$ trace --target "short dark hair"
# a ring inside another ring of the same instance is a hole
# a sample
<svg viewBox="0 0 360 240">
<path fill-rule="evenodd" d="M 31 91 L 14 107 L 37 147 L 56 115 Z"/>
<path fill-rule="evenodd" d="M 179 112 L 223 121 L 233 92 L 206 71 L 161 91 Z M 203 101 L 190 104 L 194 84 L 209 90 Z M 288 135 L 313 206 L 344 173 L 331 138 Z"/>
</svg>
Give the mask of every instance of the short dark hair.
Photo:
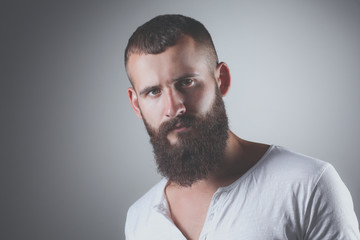
<svg viewBox="0 0 360 240">
<path fill-rule="evenodd" d="M 164 52 L 167 48 L 175 45 L 184 35 L 188 35 L 193 38 L 195 42 L 199 43 L 207 48 L 209 53 L 209 62 L 215 66 L 218 62 L 217 54 L 211 36 L 203 24 L 192 18 L 176 14 L 169 14 L 165 15 L 160 15 L 154 18 L 137 28 L 130 38 L 125 51 L 125 67 L 131 54 L 158 54 Z"/>
</svg>

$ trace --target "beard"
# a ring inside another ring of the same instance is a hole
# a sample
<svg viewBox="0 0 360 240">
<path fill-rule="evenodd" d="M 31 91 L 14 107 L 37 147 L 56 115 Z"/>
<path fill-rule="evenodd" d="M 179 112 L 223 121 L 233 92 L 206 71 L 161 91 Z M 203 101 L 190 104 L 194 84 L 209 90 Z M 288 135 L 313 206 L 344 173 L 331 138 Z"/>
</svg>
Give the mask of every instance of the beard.
<svg viewBox="0 0 360 240">
<path fill-rule="evenodd" d="M 144 123 L 149 134 L 159 173 L 170 181 L 174 182 L 182 186 L 190 186 L 195 182 L 199 180 L 204 179 L 208 176 L 209 172 L 215 169 L 222 161 L 228 135 L 228 120 L 223 100 L 221 96 L 218 88 L 216 88 L 215 99 L 209 111 L 205 114 L 201 116 L 184 115 L 180 115 L 161 124 L 157 131 L 149 125 L 143 117 Z M 184 127 L 189 127 L 187 131 L 177 133 L 177 142 L 171 145 L 168 139 L 168 135 L 170 131 L 175 129 L 178 124 Z"/>
</svg>

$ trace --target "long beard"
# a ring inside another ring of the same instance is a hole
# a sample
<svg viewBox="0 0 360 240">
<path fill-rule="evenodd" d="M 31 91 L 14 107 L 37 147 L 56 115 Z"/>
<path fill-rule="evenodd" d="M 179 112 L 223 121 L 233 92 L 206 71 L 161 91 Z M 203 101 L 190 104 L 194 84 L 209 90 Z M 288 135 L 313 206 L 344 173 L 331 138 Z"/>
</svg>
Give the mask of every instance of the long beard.
<svg viewBox="0 0 360 240">
<path fill-rule="evenodd" d="M 204 179 L 208 176 L 208 173 L 216 168 L 222 160 L 228 137 L 228 120 L 223 100 L 218 89 L 216 87 L 216 96 L 210 110 L 204 115 L 199 117 L 195 117 L 190 115 L 181 115 L 166 122 L 161 125 L 158 130 L 153 129 L 144 118 L 144 123 L 149 134 L 159 173 L 171 181 L 183 186 L 190 186 L 195 182 L 199 180 Z M 167 137 L 169 132 L 179 123 L 183 126 L 189 127 L 188 131 L 177 133 L 177 144 L 171 145 Z"/>
</svg>

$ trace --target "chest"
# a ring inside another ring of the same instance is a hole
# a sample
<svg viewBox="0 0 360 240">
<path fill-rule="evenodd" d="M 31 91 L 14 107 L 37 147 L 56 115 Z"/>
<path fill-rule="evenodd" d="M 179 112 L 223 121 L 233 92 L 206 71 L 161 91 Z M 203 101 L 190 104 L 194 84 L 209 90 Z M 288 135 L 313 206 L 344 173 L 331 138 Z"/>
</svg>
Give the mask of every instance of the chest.
<svg viewBox="0 0 360 240">
<path fill-rule="evenodd" d="M 199 239 L 205 222 L 208 214 L 209 209 L 212 199 L 212 193 L 198 194 L 187 194 L 179 196 L 176 194 L 172 194 L 168 194 L 168 199 L 171 216 L 172 221 L 188 240 Z"/>
<path fill-rule="evenodd" d="M 287 201 L 281 200 L 279 196 L 272 198 L 264 198 L 257 195 L 252 196 L 248 191 L 248 194 L 234 197 L 225 193 L 216 193 L 212 196 L 207 196 L 206 198 L 194 199 L 190 198 L 182 201 L 169 201 L 171 213 L 171 217 L 175 225 L 187 239 L 240 239 L 257 239 L 300 239 L 298 235 L 301 231 L 302 214 L 298 215 L 294 211 L 295 207 L 290 199 Z"/>
</svg>

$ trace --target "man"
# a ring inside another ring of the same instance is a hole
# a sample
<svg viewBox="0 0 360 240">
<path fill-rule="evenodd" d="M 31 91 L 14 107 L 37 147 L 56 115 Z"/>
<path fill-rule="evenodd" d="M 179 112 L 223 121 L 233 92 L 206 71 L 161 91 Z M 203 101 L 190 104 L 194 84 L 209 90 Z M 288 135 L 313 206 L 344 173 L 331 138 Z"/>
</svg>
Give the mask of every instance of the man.
<svg viewBox="0 0 360 240">
<path fill-rule="evenodd" d="M 128 240 L 139 239 L 248 239 L 359 239 L 358 223 L 354 211 L 350 194 L 333 167 L 329 164 L 322 161 L 291 152 L 281 147 L 249 142 L 238 137 L 229 130 L 227 116 L 222 98 L 228 91 L 230 84 L 230 75 L 228 66 L 223 62 L 219 62 L 211 37 L 203 25 L 194 19 L 178 15 L 162 15 L 151 20 L 138 28 L 130 38 L 125 53 L 125 62 L 127 73 L 132 85 L 127 91 L 131 105 L 137 116 L 143 120 L 153 146 L 158 171 L 165 177 L 140 199 L 132 205 L 128 212 L 125 232 Z"/>
</svg>

